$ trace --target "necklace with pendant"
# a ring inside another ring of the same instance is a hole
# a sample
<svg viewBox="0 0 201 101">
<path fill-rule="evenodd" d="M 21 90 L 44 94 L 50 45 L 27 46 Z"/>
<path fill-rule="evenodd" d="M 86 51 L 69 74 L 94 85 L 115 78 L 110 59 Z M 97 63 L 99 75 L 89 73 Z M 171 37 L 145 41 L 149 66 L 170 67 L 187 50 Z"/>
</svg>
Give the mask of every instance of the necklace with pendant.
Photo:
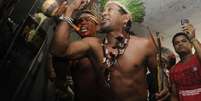
<svg viewBox="0 0 201 101">
<path fill-rule="evenodd" d="M 103 63 L 106 67 L 104 71 L 105 82 L 106 86 L 110 87 L 111 83 L 111 71 L 113 70 L 111 70 L 113 66 L 117 64 L 119 65 L 118 60 L 119 57 L 124 54 L 125 51 L 127 46 L 128 46 L 128 42 L 130 38 L 129 34 L 127 37 L 120 36 L 116 38 L 115 39 L 117 40 L 115 46 L 112 48 L 116 49 L 116 51 L 110 52 L 109 53 L 108 44 L 108 40 L 109 39 L 105 38 L 102 44 L 104 54 Z"/>
</svg>

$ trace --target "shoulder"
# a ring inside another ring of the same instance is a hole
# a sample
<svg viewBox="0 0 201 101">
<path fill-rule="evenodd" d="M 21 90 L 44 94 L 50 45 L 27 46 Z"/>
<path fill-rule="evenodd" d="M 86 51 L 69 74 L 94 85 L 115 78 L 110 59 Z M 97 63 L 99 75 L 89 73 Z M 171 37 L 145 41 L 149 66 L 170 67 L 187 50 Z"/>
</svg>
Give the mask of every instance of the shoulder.
<svg viewBox="0 0 201 101">
<path fill-rule="evenodd" d="M 179 61 L 178 63 L 177 63 L 173 66 L 172 67 L 170 70 L 170 73 L 172 73 L 178 70 L 178 68 L 182 67 L 181 66 Z"/>
<path fill-rule="evenodd" d="M 194 55 L 190 58 L 193 60 L 198 60 L 198 58 L 197 54 L 192 54 Z"/>
<path fill-rule="evenodd" d="M 96 42 L 100 40 L 99 38 L 95 37 L 86 37 L 81 40 L 90 41 L 96 41 Z"/>
<path fill-rule="evenodd" d="M 100 38 L 94 37 L 85 37 L 87 38 L 83 38 L 82 41 L 88 45 L 92 50 L 97 51 L 101 49 L 103 47 L 101 46 L 102 40 Z"/>
<path fill-rule="evenodd" d="M 91 45 L 98 44 L 100 44 L 101 40 L 99 38 L 95 37 L 85 37 L 87 38 L 83 38 L 82 41 L 87 43 Z"/>
<path fill-rule="evenodd" d="M 146 47 L 153 47 L 154 49 L 154 45 L 152 40 L 148 37 L 147 38 L 143 37 L 131 36 L 130 39 L 131 41 Z"/>
<path fill-rule="evenodd" d="M 155 48 L 153 41 L 152 42 L 151 38 L 147 37 L 143 37 L 131 36 L 130 40 L 131 40 L 132 43 L 134 43 L 134 45 L 139 46 L 136 48 L 140 47 L 139 48 L 144 50 L 144 52 L 145 50 L 147 54 L 155 54 L 156 50 L 156 46 Z"/>
</svg>

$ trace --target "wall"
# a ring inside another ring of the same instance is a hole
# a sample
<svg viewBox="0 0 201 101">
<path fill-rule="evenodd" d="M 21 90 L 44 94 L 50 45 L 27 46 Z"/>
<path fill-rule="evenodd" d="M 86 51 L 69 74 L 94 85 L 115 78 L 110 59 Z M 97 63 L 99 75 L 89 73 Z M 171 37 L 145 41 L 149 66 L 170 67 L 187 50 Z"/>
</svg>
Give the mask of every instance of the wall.
<svg viewBox="0 0 201 101">
<path fill-rule="evenodd" d="M 181 30 L 180 26 L 180 20 L 183 18 L 188 18 L 192 24 L 193 24 L 196 29 L 196 36 L 200 42 L 201 40 L 201 0 L 143 0 L 145 5 L 146 9 L 145 8 L 146 14 L 145 19 L 143 23 L 141 24 L 135 24 L 133 29 L 137 34 L 139 36 L 147 36 L 148 31 L 147 31 L 146 27 L 149 26 L 153 33 L 154 32 L 160 32 L 161 34 L 162 44 L 172 50 L 174 50 L 171 42 L 173 35 Z"/>
</svg>

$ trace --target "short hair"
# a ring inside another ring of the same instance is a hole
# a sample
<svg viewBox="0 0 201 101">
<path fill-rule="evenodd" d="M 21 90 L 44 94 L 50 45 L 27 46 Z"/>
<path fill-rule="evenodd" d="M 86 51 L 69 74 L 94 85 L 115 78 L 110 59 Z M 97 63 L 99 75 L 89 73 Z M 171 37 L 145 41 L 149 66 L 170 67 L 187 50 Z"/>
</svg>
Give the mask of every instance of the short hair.
<svg viewBox="0 0 201 101">
<path fill-rule="evenodd" d="M 185 36 L 189 41 L 188 35 L 187 37 L 186 33 L 182 32 L 179 32 L 177 33 L 173 36 L 172 41 L 172 42 L 174 46 L 174 42 L 176 38 L 176 37 L 181 36 Z"/>
</svg>

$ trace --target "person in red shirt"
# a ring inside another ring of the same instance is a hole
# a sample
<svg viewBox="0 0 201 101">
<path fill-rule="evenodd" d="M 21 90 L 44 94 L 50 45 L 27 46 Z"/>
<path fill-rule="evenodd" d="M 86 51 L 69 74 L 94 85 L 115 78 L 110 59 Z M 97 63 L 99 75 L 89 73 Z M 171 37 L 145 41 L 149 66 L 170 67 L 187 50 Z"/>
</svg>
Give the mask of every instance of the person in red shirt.
<svg viewBox="0 0 201 101">
<path fill-rule="evenodd" d="M 195 30 L 191 24 L 187 24 L 189 25 L 183 27 L 183 32 L 178 32 L 180 33 L 175 34 L 172 40 L 173 45 L 176 51 L 180 58 L 180 60 L 175 66 L 171 68 L 170 72 L 171 88 L 172 93 L 171 96 L 171 101 L 197 101 L 201 99 L 201 47 L 199 42 L 195 37 Z M 193 55 L 192 48 L 193 46 L 195 50 L 195 52 Z"/>
</svg>

